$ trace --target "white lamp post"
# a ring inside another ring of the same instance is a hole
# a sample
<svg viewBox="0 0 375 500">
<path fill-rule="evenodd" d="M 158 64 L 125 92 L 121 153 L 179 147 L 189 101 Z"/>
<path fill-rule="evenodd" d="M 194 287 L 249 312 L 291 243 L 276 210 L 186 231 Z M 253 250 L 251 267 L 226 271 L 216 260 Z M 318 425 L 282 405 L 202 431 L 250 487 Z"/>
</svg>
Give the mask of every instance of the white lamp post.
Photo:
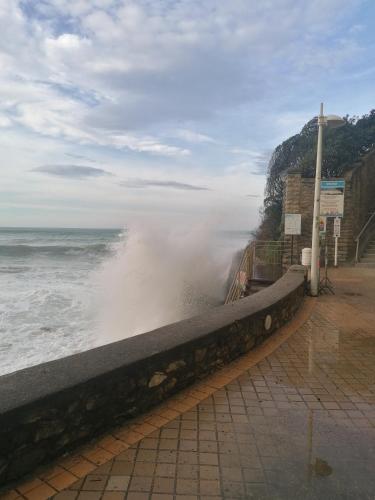
<svg viewBox="0 0 375 500">
<path fill-rule="evenodd" d="M 328 126 L 332 128 L 336 128 L 345 124 L 345 120 L 338 116 L 334 115 L 323 116 L 323 103 L 320 104 L 320 113 L 318 119 L 318 134 L 317 155 L 315 180 L 314 203 L 313 217 L 312 236 L 311 270 L 311 284 L 310 282 L 311 295 L 317 296 L 319 292 L 319 266 L 320 248 L 319 233 L 320 211 L 320 194 L 321 174 L 323 145 L 323 127 Z"/>
</svg>

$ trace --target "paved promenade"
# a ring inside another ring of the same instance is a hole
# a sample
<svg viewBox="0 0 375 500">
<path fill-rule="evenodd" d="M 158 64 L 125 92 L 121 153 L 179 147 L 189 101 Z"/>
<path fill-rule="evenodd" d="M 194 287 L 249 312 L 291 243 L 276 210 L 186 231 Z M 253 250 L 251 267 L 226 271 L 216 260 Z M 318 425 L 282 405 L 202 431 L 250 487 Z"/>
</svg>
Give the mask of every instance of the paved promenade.
<svg viewBox="0 0 375 500">
<path fill-rule="evenodd" d="M 132 423 L 39 473 L 37 477 L 19 485 L 2 498 L 40 500 L 53 496 L 57 500 L 199 500 L 240 499 L 375 499 L 375 269 L 342 268 L 331 273 L 337 294 L 307 299 L 298 316 L 264 345 L 223 370 Z"/>
</svg>

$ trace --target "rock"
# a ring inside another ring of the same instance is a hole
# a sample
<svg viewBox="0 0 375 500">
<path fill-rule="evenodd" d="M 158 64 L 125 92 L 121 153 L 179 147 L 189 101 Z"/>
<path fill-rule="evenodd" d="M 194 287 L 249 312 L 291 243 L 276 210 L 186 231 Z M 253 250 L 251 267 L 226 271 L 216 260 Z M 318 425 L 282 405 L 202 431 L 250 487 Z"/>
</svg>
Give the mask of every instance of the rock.
<svg viewBox="0 0 375 500">
<path fill-rule="evenodd" d="M 205 357 L 207 352 L 207 348 L 203 348 L 201 349 L 196 349 L 195 352 L 195 362 L 199 363 L 202 362 Z"/>
<path fill-rule="evenodd" d="M 60 434 L 64 431 L 65 427 L 65 426 L 64 422 L 60 421 L 53 421 L 49 422 L 44 422 L 42 426 L 37 430 L 34 440 L 35 444 L 41 440 L 47 439 L 53 436 L 59 435 Z"/>
<path fill-rule="evenodd" d="M 252 349 L 255 345 L 255 339 L 256 341 L 255 337 L 250 337 L 246 342 L 246 346 L 245 350 L 246 352 Z"/>
<path fill-rule="evenodd" d="M 175 371 L 186 366 L 186 362 L 183 360 L 177 360 L 177 361 L 170 363 L 167 368 L 166 371 L 168 373 Z"/>
<path fill-rule="evenodd" d="M 150 380 L 148 384 L 149 389 L 150 388 L 158 386 L 166 379 L 167 379 L 167 375 L 165 373 L 161 372 L 155 372 L 155 373 Z"/>
</svg>

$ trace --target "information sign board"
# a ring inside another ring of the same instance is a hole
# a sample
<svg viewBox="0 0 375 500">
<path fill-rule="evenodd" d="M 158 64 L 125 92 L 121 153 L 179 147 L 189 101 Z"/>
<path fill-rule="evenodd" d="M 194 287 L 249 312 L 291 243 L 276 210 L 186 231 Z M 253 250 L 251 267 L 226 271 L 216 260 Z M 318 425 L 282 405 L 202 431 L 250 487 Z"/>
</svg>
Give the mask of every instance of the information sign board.
<svg viewBox="0 0 375 500">
<path fill-rule="evenodd" d="M 339 238 L 341 233 L 341 218 L 337 217 L 334 220 L 333 235 L 335 238 Z"/>
<path fill-rule="evenodd" d="M 320 209 L 320 215 L 328 217 L 343 217 L 344 209 L 344 202 L 345 180 L 342 179 L 332 180 L 333 181 L 323 180 L 321 182 Z"/>
<path fill-rule="evenodd" d="M 285 235 L 300 235 L 301 233 L 301 214 L 285 214 L 285 224 L 284 231 Z"/>
</svg>

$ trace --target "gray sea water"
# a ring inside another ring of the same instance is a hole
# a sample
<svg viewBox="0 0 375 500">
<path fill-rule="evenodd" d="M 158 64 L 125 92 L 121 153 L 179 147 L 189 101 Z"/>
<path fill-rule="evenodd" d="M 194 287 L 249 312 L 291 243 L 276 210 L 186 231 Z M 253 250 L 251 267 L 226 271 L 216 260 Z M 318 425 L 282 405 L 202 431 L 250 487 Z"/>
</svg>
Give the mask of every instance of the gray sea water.
<svg viewBox="0 0 375 500">
<path fill-rule="evenodd" d="M 103 265 L 111 267 L 111 259 L 115 259 L 119 246 L 126 246 L 128 235 L 127 230 L 91 229 L 70 229 L 0 228 L 0 374 L 8 373 L 25 367 L 85 350 L 104 342 L 98 334 L 97 315 L 100 280 L 96 279 L 98 271 Z M 249 238 L 249 232 L 220 232 L 220 240 L 223 247 L 235 250 L 244 246 Z"/>
<path fill-rule="evenodd" d="M 6 373 L 33 364 L 85 350 L 95 344 L 94 314 L 92 310 L 94 290 L 90 274 L 112 253 L 111 244 L 120 237 L 120 230 L 0 228 L 0 373 Z"/>
</svg>

